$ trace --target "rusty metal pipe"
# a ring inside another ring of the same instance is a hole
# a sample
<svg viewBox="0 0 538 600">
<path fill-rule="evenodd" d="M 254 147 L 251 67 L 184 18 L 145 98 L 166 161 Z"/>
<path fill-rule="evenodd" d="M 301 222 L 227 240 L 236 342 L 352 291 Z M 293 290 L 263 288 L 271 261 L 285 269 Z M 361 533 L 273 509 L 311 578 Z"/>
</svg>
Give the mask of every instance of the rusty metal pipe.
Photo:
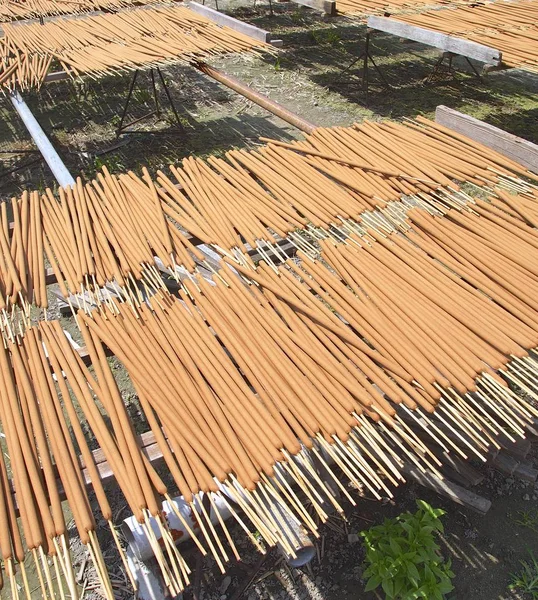
<svg viewBox="0 0 538 600">
<path fill-rule="evenodd" d="M 250 100 L 295 127 L 308 134 L 312 133 L 317 126 L 313 124 L 287 109 L 277 102 L 254 90 L 236 78 L 221 71 L 205 63 L 201 62 L 196 65 L 199 70 L 208 76 Z"/>
</svg>

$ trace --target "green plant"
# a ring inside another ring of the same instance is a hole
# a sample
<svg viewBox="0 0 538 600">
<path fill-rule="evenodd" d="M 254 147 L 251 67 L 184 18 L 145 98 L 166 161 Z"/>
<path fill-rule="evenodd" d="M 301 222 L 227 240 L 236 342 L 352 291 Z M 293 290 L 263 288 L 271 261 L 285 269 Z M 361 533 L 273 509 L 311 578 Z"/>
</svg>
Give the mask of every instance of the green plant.
<svg viewBox="0 0 538 600">
<path fill-rule="evenodd" d="M 538 534 L 538 510 L 532 509 L 528 511 L 524 510 L 516 512 L 516 517 L 511 517 L 511 520 L 516 524 L 528 528 Z"/>
<path fill-rule="evenodd" d="M 303 13 L 298 9 L 297 9 L 290 14 L 290 18 L 292 22 L 296 25 L 301 25 L 303 22 Z"/>
<path fill-rule="evenodd" d="M 446 512 L 440 509 L 434 509 L 424 501 L 417 500 L 418 511 L 414 513 L 406 512 L 393 519 L 386 519 L 382 524 L 361 532 L 366 550 L 366 562 L 368 566 L 363 575 L 368 580 L 365 591 L 371 591 L 381 586 L 387 600 L 412 600 L 423 598 L 430 600 L 440 600 L 454 588 L 450 580 L 454 577 L 450 560 L 445 563 L 439 552 L 440 547 L 435 540 L 436 532 L 444 532 L 440 517 Z"/>
<path fill-rule="evenodd" d="M 336 31 L 332 30 L 312 30 L 311 35 L 315 42 L 320 45 L 329 45 L 334 46 L 338 44 L 341 40 L 340 35 Z"/>
<path fill-rule="evenodd" d="M 508 587 L 510 590 L 517 590 L 528 595 L 534 600 L 538 600 L 538 560 L 534 557 L 533 553 L 529 551 L 531 561 L 521 561 L 522 569 L 517 573 L 511 575 L 511 582 Z"/>
</svg>

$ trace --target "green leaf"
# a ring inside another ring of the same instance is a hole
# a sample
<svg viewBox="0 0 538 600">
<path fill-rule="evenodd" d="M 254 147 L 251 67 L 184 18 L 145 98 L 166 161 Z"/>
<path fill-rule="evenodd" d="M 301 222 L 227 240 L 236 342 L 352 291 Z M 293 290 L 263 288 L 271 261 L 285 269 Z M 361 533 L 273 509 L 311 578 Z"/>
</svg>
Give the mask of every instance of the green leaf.
<svg viewBox="0 0 538 600">
<path fill-rule="evenodd" d="M 389 544 L 390 542 L 390 547 L 393 552 L 397 556 L 402 554 L 402 549 L 400 545 L 394 538 L 391 538 Z"/>
<path fill-rule="evenodd" d="M 365 592 L 368 592 L 373 590 L 377 588 L 381 583 L 381 578 L 376 576 L 374 576 L 369 579 L 365 587 Z"/>
<path fill-rule="evenodd" d="M 394 584 L 392 579 L 384 579 L 382 582 L 382 587 L 387 597 L 387 599 L 391 599 L 392 600 L 394 597 Z"/>
<path fill-rule="evenodd" d="M 407 574 L 409 578 L 416 581 L 417 582 L 416 587 L 418 587 L 418 581 L 420 580 L 420 576 L 417 567 L 412 563 L 407 563 Z"/>
<path fill-rule="evenodd" d="M 450 592 L 454 589 L 454 587 L 448 579 L 443 579 L 439 584 L 439 588 L 442 593 L 446 594 Z"/>
</svg>

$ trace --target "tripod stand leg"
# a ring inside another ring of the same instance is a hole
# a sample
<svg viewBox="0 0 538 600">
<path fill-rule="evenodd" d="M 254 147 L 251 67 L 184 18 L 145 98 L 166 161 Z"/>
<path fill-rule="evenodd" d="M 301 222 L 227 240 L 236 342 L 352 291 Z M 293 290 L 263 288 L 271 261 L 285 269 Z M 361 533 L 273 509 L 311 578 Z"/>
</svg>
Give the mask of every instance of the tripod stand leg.
<svg viewBox="0 0 538 600">
<path fill-rule="evenodd" d="M 340 73 L 334 82 L 338 83 L 345 74 L 353 68 L 356 63 L 363 59 L 364 55 L 364 53 L 362 53 L 355 59 L 342 71 Z"/>
<path fill-rule="evenodd" d="M 116 137 L 119 137 L 123 129 L 123 125 L 128 109 L 134 88 L 136 81 L 138 76 L 139 70 L 135 70 L 130 86 L 125 104 L 123 110 L 119 125 L 116 131 Z"/>
<path fill-rule="evenodd" d="M 428 77 L 426 78 L 425 83 L 431 83 L 431 82 L 438 71 L 440 67 L 444 61 L 445 56 L 443 52 L 436 62 L 433 69 Z"/>
<path fill-rule="evenodd" d="M 161 115 L 160 105 L 159 107 L 159 104 L 158 95 L 155 78 L 154 70 L 153 67 L 150 71 L 151 80 L 153 93 L 154 102 L 156 110 L 156 114 L 159 119 Z"/>
<path fill-rule="evenodd" d="M 391 88 L 390 84 L 388 82 L 379 66 L 376 63 L 370 53 L 368 57 L 371 62 L 379 76 L 382 80 L 384 84 L 387 88 Z"/>
<path fill-rule="evenodd" d="M 482 82 L 483 80 L 482 75 L 481 75 L 473 64 L 468 57 L 465 57 L 465 58 L 467 62 L 478 79 Z"/>
<path fill-rule="evenodd" d="M 177 124 L 182 133 L 185 133 L 185 129 L 181 121 L 178 113 L 174 103 L 167 85 L 160 69 L 157 66 L 157 71 L 165 92 L 173 113 Z"/>
</svg>

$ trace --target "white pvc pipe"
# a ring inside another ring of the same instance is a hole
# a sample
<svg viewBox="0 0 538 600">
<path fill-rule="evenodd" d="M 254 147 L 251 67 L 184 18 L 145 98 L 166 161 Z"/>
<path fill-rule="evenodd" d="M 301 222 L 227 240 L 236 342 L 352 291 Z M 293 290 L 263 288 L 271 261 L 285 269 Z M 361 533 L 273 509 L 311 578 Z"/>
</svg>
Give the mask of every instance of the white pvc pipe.
<svg viewBox="0 0 538 600">
<path fill-rule="evenodd" d="M 303 526 L 285 507 L 274 503 L 266 505 L 277 522 L 283 522 L 290 532 L 287 541 L 294 549 L 295 557 L 290 556 L 279 546 L 280 550 L 287 560 L 290 566 L 297 567 L 303 566 L 312 560 L 316 554 L 314 545 Z M 142 526 L 135 517 L 131 516 L 123 521 L 122 530 L 131 550 L 137 559 L 143 562 L 148 560 L 154 556 L 151 545 Z M 162 506 L 162 515 L 166 521 L 171 534 L 177 545 L 191 538 L 190 533 L 185 527 L 168 501 L 163 501 Z M 184 519 L 194 531 L 198 531 L 198 525 L 189 506 L 181 496 L 171 500 Z M 228 508 L 227 503 L 218 495 L 214 495 L 213 500 L 223 521 L 229 519 L 232 515 Z M 152 518 L 150 524 L 156 539 L 160 540 L 162 536 L 156 520 Z M 207 509 L 212 523 L 219 527 L 219 520 L 212 507 Z M 203 492 L 199 496 L 203 499 Z"/>
<path fill-rule="evenodd" d="M 75 186 L 75 181 L 31 111 L 23 99 L 18 92 L 13 92 L 10 96 L 12 103 L 25 125 L 32 138 L 61 187 Z"/>
<path fill-rule="evenodd" d="M 122 528 L 124 535 L 135 555 L 140 561 L 145 561 L 154 556 L 153 551 L 144 530 L 135 517 L 131 516 L 123 521 Z M 168 501 L 163 501 L 162 506 L 162 512 L 172 535 L 177 544 L 185 541 L 191 538 L 191 534 L 187 531 Z M 199 530 L 197 522 L 190 508 L 183 497 L 179 496 L 171 500 L 184 519 L 195 532 Z M 213 500 L 223 520 L 228 519 L 231 515 L 226 503 L 216 494 Z M 156 520 L 152 517 L 150 524 L 157 540 L 162 537 L 161 532 Z M 211 506 L 210 516 L 212 523 L 218 524 L 218 518 Z"/>
</svg>

